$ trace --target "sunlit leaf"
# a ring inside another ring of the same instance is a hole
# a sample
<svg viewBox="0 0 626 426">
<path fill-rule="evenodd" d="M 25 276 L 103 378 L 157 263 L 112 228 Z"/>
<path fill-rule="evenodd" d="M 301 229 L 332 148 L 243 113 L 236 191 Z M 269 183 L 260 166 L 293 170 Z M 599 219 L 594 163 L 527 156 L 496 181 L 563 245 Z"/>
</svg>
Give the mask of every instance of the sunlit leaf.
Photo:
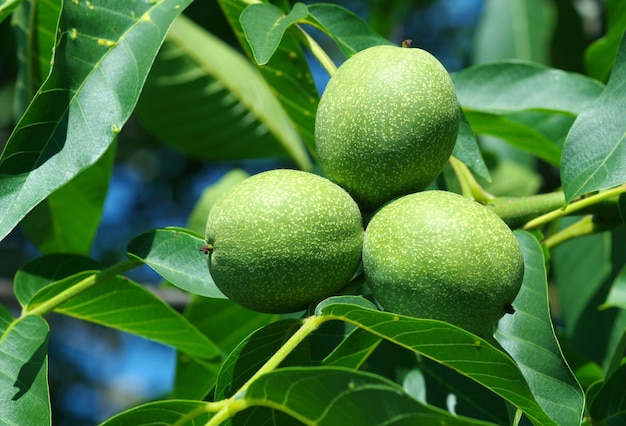
<svg viewBox="0 0 626 426">
<path fill-rule="evenodd" d="M 309 15 L 307 19 L 310 23 L 323 31 L 334 40 L 347 58 L 364 49 L 377 45 L 392 45 L 391 41 L 383 37 L 377 33 L 364 21 L 359 16 L 339 5 L 327 3 L 317 3 L 308 6 Z"/>
<path fill-rule="evenodd" d="M 262 65 L 267 63 L 278 47 L 286 30 L 291 26 L 308 15 L 307 7 L 302 3 L 295 3 L 290 12 L 286 15 L 277 7 L 271 4 L 257 3 L 259 4 L 252 4 L 245 9 L 240 17 L 241 24 L 257 64 Z"/>
<path fill-rule="evenodd" d="M 48 361 L 47 350 L 49 327 L 45 320 L 39 316 L 26 316 L 15 320 L 6 309 L 0 305 L 0 401 L 0 423 L 10 425 L 24 425 L 28 424 L 47 425 L 51 423 L 51 411 L 47 379 L 48 371 Z"/>
<path fill-rule="evenodd" d="M 55 312 L 141 336 L 173 347 L 179 350 L 200 358 L 214 358 L 220 355 L 219 349 L 180 314 L 146 288 L 122 276 L 116 276 L 99 281 L 96 276 L 94 285 L 81 292 L 55 308 Z M 26 308 L 31 311 L 54 297 L 86 280 L 94 279 L 94 272 L 87 271 L 70 276 L 47 286 L 34 295 Z"/>
<path fill-rule="evenodd" d="M 323 360 L 322 364 L 328 366 L 338 366 L 348 368 L 358 369 L 379 345 L 382 339 L 380 337 L 360 328 L 356 328 Z"/>
<path fill-rule="evenodd" d="M 105 152 L 133 110 L 149 69 L 171 23 L 190 0 L 163 0 L 156 2 L 138 2 L 93 0 L 92 2 L 67 2 L 60 17 L 60 36 L 55 52 L 53 69 L 13 131 L 0 158 L 0 202 L 5 208 L 0 220 L 0 239 L 4 238 L 27 213 L 51 193 L 98 160 Z"/>
<path fill-rule="evenodd" d="M 536 424 L 556 424 L 542 409 L 535 399 L 525 379 L 516 364 L 509 356 L 478 337 L 459 328 L 440 321 L 406 317 L 345 304 L 331 304 L 321 310 L 322 315 L 354 324 L 390 341 L 407 348 L 447 366 L 476 381 L 515 405 Z"/>
<path fill-rule="evenodd" d="M 521 291 L 513 303 L 515 314 L 506 316 L 499 322 L 495 337 L 509 354 L 515 359 L 526 379 L 534 396 L 547 414 L 558 424 L 580 424 L 584 409 L 584 395 L 564 358 L 554 333 L 548 300 L 545 262 L 540 245 L 531 234 L 516 230 L 516 235 L 524 254 L 525 273 Z"/>
<path fill-rule="evenodd" d="M 203 239 L 187 230 L 180 228 L 166 228 L 153 230 L 135 237 L 128 246 L 129 255 L 140 260 L 149 266 L 165 279 L 174 285 L 186 291 L 203 296 L 221 298 L 225 297 L 215 285 L 210 275 L 206 261 L 206 255 L 202 252 L 202 248 L 206 243 Z"/>
<path fill-rule="evenodd" d="M 1 22 L 5 19 L 10 16 L 13 11 L 18 7 L 19 7 L 23 0 L 2 0 L 0 3 L 0 22 Z"/>
<path fill-rule="evenodd" d="M 626 113 L 626 50 L 626 33 L 621 43 L 612 73 L 605 89 L 593 104 L 580 114 L 574 123 L 564 144 L 561 173 L 563 186 L 567 202 L 578 196 L 593 191 L 609 188 L 626 182 Z"/>
<path fill-rule="evenodd" d="M 319 97 L 308 63 L 301 46 L 293 34 L 285 33 L 279 46 L 268 63 L 258 68 L 264 78 L 272 89 L 300 135 L 306 143 L 310 152 L 315 153 L 314 130 L 315 113 Z M 248 6 L 249 2 L 242 0 L 217 0 L 244 51 L 252 58 L 252 54 L 244 33 L 239 19 L 244 9 Z M 266 0 L 263 0 L 262 3 L 270 3 Z"/>
<path fill-rule="evenodd" d="M 301 168 L 308 169 L 310 165 L 307 150 L 275 95 L 256 69 L 243 55 L 184 16 L 176 19 L 156 60 L 138 104 L 138 111 L 145 126 L 161 140 L 194 157 L 213 160 L 290 156 Z"/>
<path fill-rule="evenodd" d="M 299 368 L 294 367 L 276 370 L 260 377 L 251 384 L 243 397 L 249 406 L 266 406 L 291 415 L 296 418 L 309 424 L 324 426 L 345 425 L 349 424 L 371 426 L 388 424 L 401 425 L 434 424 L 459 425 L 483 425 L 492 424 L 459 416 L 455 416 L 444 410 L 422 404 L 404 392 L 400 386 L 377 375 L 335 367 Z M 258 424 L 264 419 L 250 418 Z"/>
<path fill-rule="evenodd" d="M 181 426 L 200 426 L 205 425 L 209 418 L 209 414 L 198 410 L 207 403 L 202 401 L 170 400 L 152 402 L 137 406 L 116 415 L 100 424 L 100 426 L 117 426 L 140 425 L 171 425 L 175 424 Z M 197 414 L 193 416 L 188 415 L 193 412 Z"/>
</svg>

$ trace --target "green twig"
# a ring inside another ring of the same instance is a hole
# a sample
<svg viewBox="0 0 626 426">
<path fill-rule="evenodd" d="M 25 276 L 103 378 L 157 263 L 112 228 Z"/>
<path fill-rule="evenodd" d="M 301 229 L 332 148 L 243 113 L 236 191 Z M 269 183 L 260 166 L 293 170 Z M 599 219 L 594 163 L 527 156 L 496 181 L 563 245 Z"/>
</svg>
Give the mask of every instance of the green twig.
<svg viewBox="0 0 626 426">
<path fill-rule="evenodd" d="M 565 203 L 563 191 L 519 197 L 497 197 L 485 204 L 491 209 L 507 223 L 513 229 L 517 228 L 525 224 L 529 221 L 553 210 L 562 208 Z"/>
<path fill-rule="evenodd" d="M 524 225 L 523 229 L 528 230 L 534 229 L 540 227 L 557 219 L 574 213 L 590 207 L 595 204 L 617 196 L 622 193 L 626 192 L 626 184 L 622 184 L 622 185 L 609 189 L 601 191 L 596 194 L 583 198 L 568 205 L 562 208 L 557 209 L 538 217 L 528 222 Z"/>
<path fill-rule="evenodd" d="M 548 249 L 552 249 L 557 246 L 572 239 L 588 235 L 591 235 L 605 230 L 604 228 L 600 228 L 595 224 L 591 215 L 587 215 L 580 220 L 548 237 L 542 242 Z"/>
<path fill-rule="evenodd" d="M 136 259 L 130 259 L 114 265 L 99 272 L 89 276 L 67 289 L 61 292 L 32 309 L 25 308 L 22 312 L 21 317 L 29 315 L 44 315 L 51 312 L 58 307 L 69 300 L 95 285 L 108 280 L 123 272 L 131 269 L 143 263 Z"/>
<path fill-rule="evenodd" d="M 485 204 L 495 199 L 495 196 L 486 191 L 476 180 L 467 166 L 462 162 L 453 156 L 451 156 L 449 160 L 452 167 L 460 183 L 463 195 L 469 198 L 471 198 L 480 203 Z"/>
<path fill-rule="evenodd" d="M 245 392 L 253 382 L 263 375 L 272 371 L 277 368 L 280 364 L 307 336 L 318 328 L 328 318 L 319 316 L 312 316 L 305 319 L 300 327 L 272 357 L 230 398 L 228 400 L 216 402 L 213 404 L 220 404 L 220 410 L 206 424 L 206 426 L 218 425 L 234 415 L 248 407 L 247 401 L 241 399 Z"/>
</svg>

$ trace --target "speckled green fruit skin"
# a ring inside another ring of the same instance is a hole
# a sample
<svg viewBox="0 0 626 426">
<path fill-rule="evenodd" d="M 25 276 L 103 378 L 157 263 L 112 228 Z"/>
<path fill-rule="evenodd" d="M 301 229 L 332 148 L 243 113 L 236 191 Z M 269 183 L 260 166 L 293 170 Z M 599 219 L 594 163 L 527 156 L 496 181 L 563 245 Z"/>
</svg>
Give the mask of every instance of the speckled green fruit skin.
<svg viewBox="0 0 626 426">
<path fill-rule="evenodd" d="M 252 176 L 229 190 L 209 211 L 206 229 L 206 241 L 213 248 L 209 251 L 208 266 L 215 284 L 231 300 L 251 310 L 268 313 L 285 313 L 298 311 L 335 293 L 347 284 L 356 271 L 360 263 L 364 230 L 358 206 L 346 191 L 325 178 L 303 171 L 280 169 L 265 172 Z"/>
<path fill-rule="evenodd" d="M 331 78 L 321 98 L 316 115 L 315 132 L 316 150 L 325 176 L 348 190 L 363 210 L 371 212 L 393 198 L 425 189 L 440 173 L 453 150 L 458 132 L 460 117 L 460 109 L 453 84 L 448 73 L 438 60 L 426 51 L 416 48 L 405 48 L 394 46 L 375 46 L 359 52 L 346 61 Z"/>
<path fill-rule="evenodd" d="M 520 289 L 524 272 L 524 263 L 521 249 L 513 233 L 501 219 L 487 208 L 469 199 L 450 192 L 434 190 L 407 195 L 391 202 L 380 209 L 373 217 L 366 230 L 363 251 L 363 267 L 368 284 L 375 297 L 385 310 L 413 317 L 436 319 L 451 323 L 479 335 L 488 335 L 497 321 L 504 315 L 506 305 L 512 303 Z"/>
</svg>

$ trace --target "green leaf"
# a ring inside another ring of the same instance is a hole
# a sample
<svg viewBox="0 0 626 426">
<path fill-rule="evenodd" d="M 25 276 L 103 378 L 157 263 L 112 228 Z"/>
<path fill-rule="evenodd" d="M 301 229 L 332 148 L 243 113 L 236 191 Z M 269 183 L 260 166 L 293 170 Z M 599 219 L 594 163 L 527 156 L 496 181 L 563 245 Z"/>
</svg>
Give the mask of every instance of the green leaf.
<svg viewBox="0 0 626 426">
<path fill-rule="evenodd" d="M 208 403 L 201 401 L 174 400 L 152 402 L 137 406 L 116 415 L 100 424 L 100 426 L 117 426 L 140 425 L 160 425 L 197 426 L 204 425 L 209 419 L 209 414 L 199 410 Z M 189 414 L 193 412 L 197 413 L 193 417 L 189 418 Z"/>
<path fill-rule="evenodd" d="M 389 45 L 394 44 L 377 33 L 364 21 L 359 16 L 339 5 L 333 4 L 317 3 L 308 6 L 309 15 L 306 21 L 323 31 L 334 40 L 345 56 L 349 57 L 358 52 L 366 48 L 378 45 Z"/>
<path fill-rule="evenodd" d="M 201 235 L 205 233 L 206 224 L 209 211 L 218 199 L 230 188 L 246 179 L 250 175 L 242 169 L 233 169 L 228 172 L 216 183 L 204 189 L 198 201 L 194 207 L 189 217 L 187 227 L 191 230 Z"/>
<path fill-rule="evenodd" d="M 254 331 L 275 320 L 278 316 L 254 312 L 246 309 L 228 299 L 220 299 L 196 297 L 186 306 L 184 314 L 187 320 L 218 346 L 225 358 L 236 346 Z M 223 360 L 210 362 L 193 358 L 183 353 L 178 353 L 175 382 L 171 397 L 181 399 L 204 399 L 214 385 Z"/>
<path fill-rule="evenodd" d="M 591 424 L 605 424 L 609 426 L 618 425 L 624 425 L 626 417 L 626 400 L 624 397 L 624 390 L 626 387 L 626 364 L 623 364 L 595 391 L 588 404 L 590 417 L 593 419 Z"/>
<path fill-rule="evenodd" d="M 491 176 L 482 156 L 476 137 L 465 115 L 461 111 L 461 119 L 457 138 L 452 155 L 467 165 L 474 173 L 488 181 L 491 181 Z"/>
<path fill-rule="evenodd" d="M 626 33 L 621 43 L 612 73 L 605 89 L 591 106 L 580 114 L 574 123 L 564 143 L 561 176 L 567 202 L 582 194 L 615 186 L 626 182 L 626 113 L 626 47 Z M 592 142 L 593 149 L 589 149 Z"/>
<path fill-rule="evenodd" d="M 600 307 L 602 309 L 607 309 L 611 307 L 615 307 L 626 310 L 626 266 L 624 266 L 619 273 L 612 285 L 609 293 L 606 300 Z"/>
<path fill-rule="evenodd" d="M 254 332 L 245 339 L 241 341 L 225 360 L 218 375 L 215 390 L 215 400 L 223 399 L 232 397 L 237 390 L 249 380 L 252 376 L 285 342 L 301 325 L 301 321 L 294 319 L 286 319 L 269 324 Z M 303 365 L 303 359 L 308 362 L 308 349 L 300 344 L 296 350 L 292 351 L 281 364 L 282 366 Z"/>
<path fill-rule="evenodd" d="M 36 293 L 44 288 L 64 279 L 83 272 L 93 273 L 102 267 L 96 260 L 81 255 L 73 254 L 49 254 L 37 258 L 23 265 L 16 273 L 14 277 L 14 293 L 21 306 L 25 307 L 30 304 L 33 297 Z"/>
<path fill-rule="evenodd" d="M 269 60 L 277 49 L 281 41 L 286 30 L 292 25 L 305 18 L 308 14 L 307 6 L 302 3 L 295 3 L 290 12 L 286 16 L 276 5 L 260 3 L 258 4 L 252 4 L 246 8 L 240 16 L 240 20 L 243 30 L 251 48 L 254 58 L 259 65 L 265 65 Z"/>
<path fill-rule="evenodd" d="M 561 148 L 551 140 L 533 127 L 524 124 L 510 118 L 506 115 L 501 115 L 471 111 L 467 111 L 466 114 L 473 130 L 479 134 L 497 137 L 506 141 L 511 145 L 521 150 L 534 155 L 553 165 L 559 165 L 561 154 Z"/>
<path fill-rule="evenodd" d="M 55 253 L 66 252 L 85 254 L 89 253 L 98 228 L 108 188 L 109 180 L 115 157 L 115 144 L 112 144 L 102 157 L 91 166 L 81 172 L 69 182 L 54 192 L 27 214 L 20 224 L 22 230 L 30 241 L 43 253 Z"/>
<path fill-rule="evenodd" d="M 156 60 L 141 97 L 137 109 L 145 126 L 161 140 L 194 157 L 212 160 L 289 156 L 304 170 L 310 167 L 307 150 L 272 90 L 245 57 L 221 40 L 212 35 L 185 16 L 176 19 Z"/>
<path fill-rule="evenodd" d="M 520 59 L 543 63 L 549 63 L 549 49 L 557 16 L 553 4 L 539 0 L 512 0 L 506 1 L 490 0 L 485 2 L 481 20 L 476 31 L 472 63 L 479 63 L 503 59 Z"/>
<path fill-rule="evenodd" d="M 122 276 L 116 276 L 102 281 L 95 278 L 95 284 L 57 307 L 55 312 L 141 336 L 173 347 L 179 350 L 200 358 L 214 358 L 220 355 L 219 349 L 180 314 L 144 287 Z M 70 276 L 47 286 L 35 294 L 26 307 L 31 310 L 45 303 L 55 296 L 71 288 L 80 282 L 94 277 L 93 272 L 87 271 Z"/>
<path fill-rule="evenodd" d="M 51 73 L 14 129 L 0 157 L 0 203 L 6 208 L 0 219 L 0 239 L 4 238 L 26 214 L 50 194 L 95 162 L 103 155 L 132 112 L 148 71 L 172 21 L 190 0 L 163 0 L 156 2 L 129 3 L 121 0 L 113 1 L 94 0 L 90 4 L 67 2 L 60 17 L 60 35 L 54 56 L 54 63 Z"/>
<path fill-rule="evenodd" d="M 364 308 L 355 305 L 335 304 L 327 306 L 321 310 L 321 314 L 330 318 L 349 322 L 367 330 L 396 344 L 412 350 L 451 368 L 481 384 L 507 400 L 524 412 L 534 424 L 556 424 L 542 409 L 535 399 L 516 363 L 505 353 L 497 349 L 484 340 L 464 330 L 441 321 L 411 318 Z"/>
<path fill-rule="evenodd" d="M 404 392 L 399 385 L 374 374 L 335 367 L 319 367 L 315 368 L 284 368 L 265 374 L 253 382 L 243 396 L 248 406 L 265 406 L 288 414 L 306 424 L 327 425 L 346 425 L 350 424 L 368 426 L 388 424 L 401 425 L 432 424 L 461 425 L 481 425 L 492 424 L 453 415 L 443 410 L 422 404 Z M 251 417 L 252 424 L 262 424 L 262 418 Z"/>
<path fill-rule="evenodd" d="M 355 328 L 340 344 L 336 346 L 334 350 L 326 357 L 322 360 L 322 365 L 329 366 L 357 369 L 362 365 L 379 345 L 382 339 L 380 337 L 360 328 Z"/>
<path fill-rule="evenodd" d="M 266 65 L 258 67 L 261 74 L 268 84 L 288 115 L 299 134 L 305 142 L 311 153 L 315 153 L 314 129 L 315 115 L 319 96 L 304 53 L 293 33 L 285 33 L 278 49 Z M 251 58 L 252 54 L 239 20 L 240 16 L 250 3 L 242 0 L 217 0 L 242 47 Z M 263 0 L 262 3 L 270 3 L 266 0 Z"/>
<path fill-rule="evenodd" d="M 515 314 L 506 316 L 500 320 L 495 336 L 498 341 L 517 363 L 525 377 L 533 394 L 546 413 L 558 424 L 579 424 L 582 419 L 585 401 L 584 394 L 563 356 L 554 332 L 547 293 L 548 289 L 545 264 L 542 249 L 537 241 L 531 234 L 521 231 L 515 233 L 524 254 L 524 279 L 521 290 L 513 303 Z"/>
<path fill-rule="evenodd" d="M 20 6 L 23 0 L 2 0 L 0 3 L 0 23 L 9 16 L 10 16 L 13 11 Z"/>
<path fill-rule="evenodd" d="M 206 257 L 201 250 L 206 243 L 203 239 L 189 231 L 181 228 L 165 228 L 153 230 L 135 237 L 128 246 L 128 255 L 143 262 L 172 284 L 188 292 L 207 297 L 225 298 L 225 297 L 215 285 L 210 275 L 206 261 Z"/>
<path fill-rule="evenodd" d="M 500 61 L 491 63 L 472 66 L 452 75 L 458 98 L 465 112 L 469 111 L 496 114 L 504 114 L 523 111 L 540 111 L 573 115 L 577 115 L 593 103 L 604 89 L 601 83 L 579 74 L 567 72 L 532 63 L 520 61 Z"/>
<path fill-rule="evenodd" d="M 47 349 L 49 328 L 45 320 L 39 316 L 26 316 L 15 320 L 4 307 L 0 305 L 0 401 L 0 423 L 10 425 L 18 425 L 33 424 L 42 425 L 51 424 L 51 411 L 47 379 L 48 369 Z"/>
<path fill-rule="evenodd" d="M 621 0 L 607 0 L 605 8 L 606 24 L 606 34 L 590 45 L 585 52 L 585 64 L 589 75 L 601 81 L 606 81 L 610 74 L 612 68 L 623 36 L 626 29 L 626 3 Z"/>
</svg>

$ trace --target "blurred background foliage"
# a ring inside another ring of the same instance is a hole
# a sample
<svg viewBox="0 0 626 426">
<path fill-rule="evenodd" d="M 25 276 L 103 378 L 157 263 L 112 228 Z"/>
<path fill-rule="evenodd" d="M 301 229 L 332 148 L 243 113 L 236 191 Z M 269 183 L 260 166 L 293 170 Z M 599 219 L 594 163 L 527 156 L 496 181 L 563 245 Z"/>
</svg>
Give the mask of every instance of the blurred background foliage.
<svg viewBox="0 0 626 426">
<path fill-rule="evenodd" d="M 606 2 L 598 0 L 368 0 L 336 0 L 339 4 L 361 16 L 380 34 L 397 44 L 412 38 L 414 46 L 431 51 L 451 73 L 477 63 L 509 58 L 528 60 L 567 70 L 590 74 L 602 80 L 609 74 L 599 66 L 588 70 L 583 52 L 604 33 L 611 19 L 605 14 Z M 190 156 L 165 143 L 145 123 L 145 116 L 136 113 L 123 128 L 110 158 L 115 162 L 102 209 L 101 220 L 93 240 L 81 242 L 91 256 L 105 264 L 112 264 L 125 256 L 126 246 L 132 237 L 150 229 L 166 226 L 190 227 L 202 233 L 203 214 L 194 208 L 206 189 L 234 169 L 240 169 L 240 175 L 230 175 L 231 179 L 282 166 L 295 167 L 290 161 L 276 158 L 249 160 L 213 161 Z M 139 338 L 61 316 L 53 316 L 50 339 L 50 376 L 54 421 L 57 425 L 91 425 L 124 408 L 168 393 L 172 388 L 176 356 L 170 348 Z M 492 170 L 493 184 L 486 184 L 488 190 L 499 195 L 524 195 L 553 189 L 559 184 L 557 170 L 495 139 L 484 137 L 481 142 L 485 157 Z M 14 28 L 7 21 L 0 26 L 0 148 L 4 145 L 15 123 L 14 102 L 18 69 Z M 41 254 L 36 239 L 39 231 L 36 223 L 18 228 L 0 243 L 0 296 L 5 305 L 18 307 L 10 303 L 12 278 L 18 267 Z M 197 0 L 185 11 L 185 15 L 215 36 L 238 50 L 242 49 L 216 0 Z M 337 64 L 346 59 L 330 39 L 311 28 L 311 32 Z M 308 58 L 317 93 L 323 91 L 329 76 L 315 59 Z M 147 268 L 139 268 L 129 274 L 134 280 L 156 288 L 159 278 Z M 181 310 L 187 301 L 180 293 L 159 289 L 160 295 Z M 149 111 L 147 100 L 140 100 L 138 111 Z"/>
</svg>

